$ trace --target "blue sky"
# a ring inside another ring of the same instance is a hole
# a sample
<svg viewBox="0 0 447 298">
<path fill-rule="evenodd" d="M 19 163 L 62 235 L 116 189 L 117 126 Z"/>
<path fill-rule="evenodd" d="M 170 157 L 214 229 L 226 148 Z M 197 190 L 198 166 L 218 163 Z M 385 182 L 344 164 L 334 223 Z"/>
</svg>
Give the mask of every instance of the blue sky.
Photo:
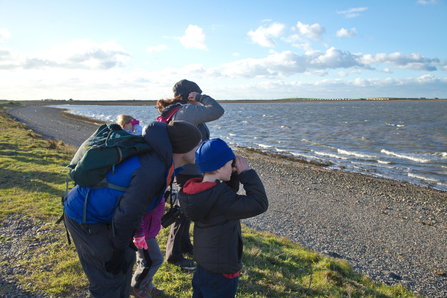
<svg viewBox="0 0 447 298">
<path fill-rule="evenodd" d="M 228 1 L 129 1 L 0 0 L 0 99 L 142 99 L 172 98 L 172 87 L 178 80 L 187 79 L 197 82 L 204 92 L 219 100 L 230 99 L 272 99 L 294 97 L 329 98 L 391 97 L 428 97 L 447 98 L 447 5 L 445 0 L 341 1 Z"/>
</svg>

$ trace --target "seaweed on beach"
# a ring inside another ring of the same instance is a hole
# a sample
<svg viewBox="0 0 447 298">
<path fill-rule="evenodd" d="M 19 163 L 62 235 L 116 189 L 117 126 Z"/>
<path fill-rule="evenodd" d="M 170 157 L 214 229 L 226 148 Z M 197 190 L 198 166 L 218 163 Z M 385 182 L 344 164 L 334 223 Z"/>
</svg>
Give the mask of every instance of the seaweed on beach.
<svg viewBox="0 0 447 298">
<path fill-rule="evenodd" d="M 291 154 L 282 153 L 278 152 L 269 152 L 263 151 L 259 149 L 251 147 L 248 147 L 236 146 L 238 150 L 247 152 L 252 153 L 254 153 L 279 159 L 286 160 L 294 162 L 296 162 L 304 164 L 308 164 L 316 166 L 323 167 L 331 166 L 333 164 L 329 161 L 313 160 L 308 160 L 301 156 L 295 156 Z"/>
</svg>

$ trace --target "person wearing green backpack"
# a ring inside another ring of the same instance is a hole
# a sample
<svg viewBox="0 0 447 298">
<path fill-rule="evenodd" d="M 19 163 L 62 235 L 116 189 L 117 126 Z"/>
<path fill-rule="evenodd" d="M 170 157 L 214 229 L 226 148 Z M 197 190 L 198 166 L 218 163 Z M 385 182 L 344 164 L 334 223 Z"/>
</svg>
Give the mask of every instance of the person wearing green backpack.
<svg viewBox="0 0 447 298">
<path fill-rule="evenodd" d="M 74 242 L 83 269 L 90 283 L 89 288 L 91 297 L 129 297 L 133 266 L 135 262 L 135 248 L 132 242 L 134 231 L 139 228 L 143 215 L 157 206 L 163 197 L 166 189 L 178 171 L 182 170 L 185 164 L 193 164 L 195 160 L 195 150 L 201 142 L 201 133 L 195 126 L 184 121 L 174 121 L 168 124 L 159 122 L 151 123 L 144 127 L 142 136 L 151 148 L 149 152 L 142 153 L 122 161 L 107 174 L 107 180 L 112 184 L 124 187 L 125 191 L 104 187 L 89 187 L 77 185 L 67 194 L 64 204 L 64 222 Z"/>
</svg>

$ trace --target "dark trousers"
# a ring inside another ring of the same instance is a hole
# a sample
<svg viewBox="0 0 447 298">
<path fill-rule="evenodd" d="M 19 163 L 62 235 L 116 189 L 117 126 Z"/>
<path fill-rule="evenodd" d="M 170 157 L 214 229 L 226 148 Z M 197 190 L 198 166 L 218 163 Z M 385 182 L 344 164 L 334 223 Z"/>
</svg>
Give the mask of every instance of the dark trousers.
<svg viewBox="0 0 447 298">
<path fill-rule="evenodd" d="M 170 234 L 167 241 L 166 252 L 166 260 L 170 263 L 176 263 L 184 260 L 183 253 L 187 253 L 192 251 L 193 245 L 191 244 L 189 232 L 190 226 L 190 221 L 182 213 L 180 217 L 172 226 L 171 225 Z M 194 178 L 201 178 L 201 175 L 185 175 L 179 174 L 175 176 L 176 182 L 180 189 L 189 179 Z"/>
<path fill-rule="evenodd" d="M 64 214 L 64 218 L 65 224 L 72 238 L 76 248 L 81 265 L 90 283 L 89 288 L 91 297 L 100 298 L 127 298 L 129 295 L 132 273 L 132 269 L 135 262 L 135 251 L 129 248 L 124 251 L 127 267 L 124 273 L 120 272 L 117 276 L 105 270 L 104 264 L 111 259 L 113 251 L 112 242 L 110 236 L 110 226 L 102 223 L 94 224 L 89 224 L 87 228 L 82 227 L 81 224 L 70 218 L 68 215 Z"/>
<path fill-rule="evenodd" d="M 233 279 L 228 278 L 221 274 L 212 273 L 202 268 L 201 266 L 197 265 L 192 281 L 193 291 L 193 298 L 231 298 L 235 297 L 238 287 L 239 277 L 231 278 Z"/>
</svg>

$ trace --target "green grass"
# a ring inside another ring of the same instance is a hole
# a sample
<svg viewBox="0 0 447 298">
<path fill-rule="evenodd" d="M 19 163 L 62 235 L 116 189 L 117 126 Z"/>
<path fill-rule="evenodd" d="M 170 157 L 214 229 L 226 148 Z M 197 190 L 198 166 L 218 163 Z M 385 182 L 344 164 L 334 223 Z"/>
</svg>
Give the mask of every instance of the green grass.
<svg viewBox="0 0 447 298">
<path fill-rule="evenodd" d="M 88 287 L 88 282 L 79 263 L 73 244 L 68 246 L 63 225 L 53 225 L 62 212 L 60 198 L 64 195 L 66 175 L 61 173 L 69 162 L 76 150 L 61 143 L 46 140 L 22 124 L 12 121 L 3 109 L 16 104 L 13 102 L 0 103 L 0 225 L 6 217 L 19 214 L 27 216 L 27 220 L 36 224 L 46 224 L 34 237 L 24 240 L 25 244 L 37 244 L 33 250 L 23 255 L 17 260 L 24 272 L 16 277 L 17 281 L 30 292 L 45 292 L 56 297 L 77 297 Z M 399 285 L 392 287 L 374 283 L 368 278 L 354 273 L 346 261 L 327 257 L 316 252 L 307 250 L 285 238 L 277 237 L 270 233 L 257 231 L 243 226 L 244 246 L 243 267 L 237 297 L 418 297 Z M 192 273 L 183 271 L 165 262 L 154 277 L 154 284 L 159 288 L 164 289 L 168 297 L 192 297 L 191 283 Z M 163 229 L 157 238 L 162 251 L 165 251 L 169 229 Z M 11 240 L 11 235 L 0 235 L 0 245 Z"/>
</svg>

